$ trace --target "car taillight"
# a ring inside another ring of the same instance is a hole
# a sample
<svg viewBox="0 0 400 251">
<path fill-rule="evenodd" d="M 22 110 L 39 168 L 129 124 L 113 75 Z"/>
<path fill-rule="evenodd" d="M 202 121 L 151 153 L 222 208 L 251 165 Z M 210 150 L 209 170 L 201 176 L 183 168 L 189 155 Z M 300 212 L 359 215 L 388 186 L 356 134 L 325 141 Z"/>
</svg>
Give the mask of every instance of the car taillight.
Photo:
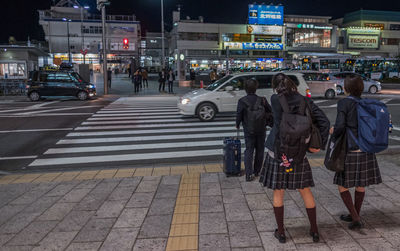
<svg viewBox="0 0 400 251">
<path fill-rule="evenodd" d="M 310 89 L 306 89 L 306 97 L 311 98 L 311 93 Z"/>
<path fill-rule="evenodd" d="M 26 89 L 29 89 L 30 87 L 30 85 L 26 85 Z"/>
</svg>

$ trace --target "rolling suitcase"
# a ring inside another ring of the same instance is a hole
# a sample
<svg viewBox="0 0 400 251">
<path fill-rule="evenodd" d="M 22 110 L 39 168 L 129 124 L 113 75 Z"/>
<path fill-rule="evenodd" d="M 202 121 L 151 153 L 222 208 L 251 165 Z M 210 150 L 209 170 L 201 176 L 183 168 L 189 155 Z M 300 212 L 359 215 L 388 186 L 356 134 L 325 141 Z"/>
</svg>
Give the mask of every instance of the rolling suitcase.
<svg viewBox="0 0 400 251">
<path fill-rule="evenodd" d="M 237 132 L 237 137 L 228 137 L 224 139 L 223 144 L 223 170 L 227 177 L 234 176 L 239 176 L 241 172 L 241 142 L 239 138 L 239 129 Z"/>
</svg>

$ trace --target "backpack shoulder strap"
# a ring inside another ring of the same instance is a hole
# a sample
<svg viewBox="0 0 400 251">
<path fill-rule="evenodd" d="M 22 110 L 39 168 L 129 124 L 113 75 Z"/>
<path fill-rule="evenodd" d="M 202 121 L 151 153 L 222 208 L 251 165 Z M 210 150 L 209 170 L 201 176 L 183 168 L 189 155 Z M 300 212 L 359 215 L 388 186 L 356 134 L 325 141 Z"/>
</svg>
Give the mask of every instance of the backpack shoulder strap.
<svg viewBox="0 0 400 251">
<path fill-rule="evenodd" d="M 248 101 L 247 97 L 244 97 L 242 100 L 244 104 L 248 107 L 251 107 L 251 105 Z"/>
<path fill-rule="evenodd" d="M 300 100 L 299 114 L 301 115 L 305 115 L 306 113 L 306 111 L 307 101 L 305 97 L 302 97 Z"/>
<path fill-rule="evenodd" d="M 280 106 L 281 104 L 283 110 L 285 113 L 289 113 L 290 111 L 288 103 L 286 98 L 285 95 L 281 94 L 280 93 L 279 98 Z"/>
<path fill-rule="evenodd" d="M 258 107 L 261 106 L 262 102 L 263 102 L 263 98 L 258 96 L 256 102 L 255 101 L 254 107 Z"/>
</svg>

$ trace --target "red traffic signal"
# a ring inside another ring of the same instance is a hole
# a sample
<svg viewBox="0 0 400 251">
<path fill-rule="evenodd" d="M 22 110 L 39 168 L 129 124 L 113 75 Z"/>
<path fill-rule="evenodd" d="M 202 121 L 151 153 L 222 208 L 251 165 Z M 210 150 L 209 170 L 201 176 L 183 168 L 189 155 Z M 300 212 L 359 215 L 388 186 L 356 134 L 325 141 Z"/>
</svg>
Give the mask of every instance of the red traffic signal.
<svg viewBox="0 0 400 251">
<path fill-rule="evenodd" d="M 124 38 L 123 41 L 123 48 L 125 49 L 129 49 L 129 40 L 126 38 Z"/>
</svg>

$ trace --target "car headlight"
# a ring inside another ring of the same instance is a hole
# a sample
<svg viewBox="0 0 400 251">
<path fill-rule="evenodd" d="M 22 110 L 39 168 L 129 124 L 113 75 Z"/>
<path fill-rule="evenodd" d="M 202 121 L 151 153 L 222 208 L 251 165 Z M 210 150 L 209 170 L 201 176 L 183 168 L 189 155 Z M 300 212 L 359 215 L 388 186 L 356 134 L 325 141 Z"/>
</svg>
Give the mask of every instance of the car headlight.
<svg viewBox="0 0 400 251">
<path fill-rule="evenodd" d="M 185 105 L 189 103 L 190 101 L 190 99 L 186 98 L 181 100 L 181 104 Z"/>
<path fill-rule="evenodd" d="M 92 84 L 88 84 L 90 85 L 86 85 L 86 88 L 94 88 L 96 87 Z"/>
</svg>

